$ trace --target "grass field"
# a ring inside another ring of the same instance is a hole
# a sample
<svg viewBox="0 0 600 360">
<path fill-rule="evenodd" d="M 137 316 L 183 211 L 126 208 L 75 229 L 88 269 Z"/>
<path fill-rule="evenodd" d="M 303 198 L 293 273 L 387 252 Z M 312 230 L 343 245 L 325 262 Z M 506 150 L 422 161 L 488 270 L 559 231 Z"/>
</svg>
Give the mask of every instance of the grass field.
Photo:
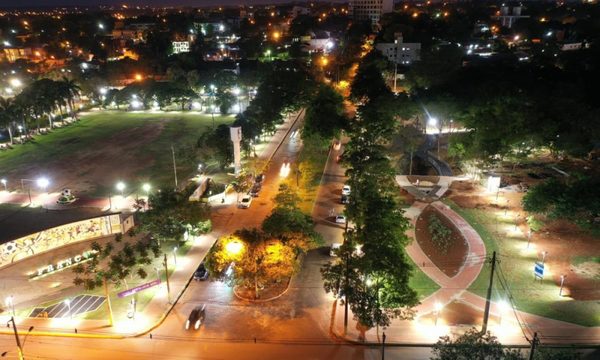
<svg viewBox="0 0 600 360">
<path fill-rule="evenodd" d="M 407 255 L 408 259 L 413 266 L 413 273 L 410 279 L 409 284 L 411 288 L 415 290 L 418 294 L 419 299 L 422 300 L 432 294 L 440 288 L 440 286 L 432 280 L 413 262 L 411 258 Z"/>
<path fill-rule="evenodd" d="M 181 180 L 191 175 L 197 164 L 190 150 L 201 134 L 212 126 L 212 119 L 210 115 L 180 112 L 156 113 L 133 113 L 110 111 L 83 114 L 80 121 L 46 135 L 36 136 L 34 140 L 24 145 L 15 146 L 12 150 L 0 152 L 0 174 L 9 179 L 15 188 L 21 178 L 35 178 L 46 175 L 51 181 L 50 190 L 55 191 L 67 186 L 76 191 L 99 195 L 104 195 L 120 180 L 126 182 L 131 192 L 146 180 L 156 187 L 173 184 L 173 170 L 171 149 L 172 145 L 176 153 L 178 175 Z M 234 121 L 232 116 L 215 116 L 215 126 Z"/>
<path fill-rule="evenodd" d="M 600 326 L 600 318 L 590 314 L 598 314 L 600 306 L 597 300 L 583 301 L 559 296 L 559 288 L 553 279 L 552 268 L 546 263 L 546 273 L 544 279 L 534 281 L 533 268 L 539 254 L 534 250 L 526 250 L 526 238 L 516 235 L 506 234 L 506 229 L 510 230 L 513 226 L 512 220 L 500 221 L 498 225 L 500 232 L 496 232 L 496 224 L 495 215 L 491 212 L 479 209 L 470 209 L 462 208 L 450 200 L 443 200 L 465 219 L 479 234 L 485 244 L 488 256 L 494 251 L 498 253 L 500 276 L 506 279 L 515 304 L 518 310 L 550 318 L 574 323 L 586 326 Z M 473 292 L 485 298 L 491 270 L 489 265 L 485 265 L 478 277 L 468 289 Z M 502 299 L 506 300 L 510 297 L 508 293 L 501 285 L 499 279 L 495 276 L 493 297 L 497 300 Z"/>
</svg>

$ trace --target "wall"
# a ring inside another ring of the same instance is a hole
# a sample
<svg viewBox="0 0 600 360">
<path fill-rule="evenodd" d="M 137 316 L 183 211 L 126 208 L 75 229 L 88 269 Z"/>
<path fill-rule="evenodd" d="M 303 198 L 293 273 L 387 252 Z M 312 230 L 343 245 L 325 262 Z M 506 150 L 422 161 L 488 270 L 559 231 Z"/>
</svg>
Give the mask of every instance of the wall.
<svg viewBox="0 0 600 360">
<path fill-rule="evenodd" d="M 59 247 L 99 237 L 123 232 L 119 214 L 112 214 L 76 222 L 45 230 L 8 242 L 0 244 L 0 268 L 11 264 L 17 261 L 52 250 Z M 127 223 L 132 222 L 132 218 L 126 218 Z"/>
</svg>

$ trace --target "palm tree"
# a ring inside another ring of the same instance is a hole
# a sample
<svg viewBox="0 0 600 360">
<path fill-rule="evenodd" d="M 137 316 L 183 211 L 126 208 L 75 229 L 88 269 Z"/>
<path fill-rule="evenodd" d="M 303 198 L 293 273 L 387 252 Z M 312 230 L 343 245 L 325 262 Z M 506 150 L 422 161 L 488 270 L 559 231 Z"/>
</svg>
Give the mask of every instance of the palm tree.
<svg viewBox="0 0 600 360">
<path fill-rule="evenodd" d="M 76 82 L 65 77 L 59 82 L 60 93 L 65 99 L 69 105 L 71 111 L 71 115 L 74 119 L 74 102 L 75 98 L 79 97 L 81 92 L 81 88 L 76 83 Z"/>
</svg>

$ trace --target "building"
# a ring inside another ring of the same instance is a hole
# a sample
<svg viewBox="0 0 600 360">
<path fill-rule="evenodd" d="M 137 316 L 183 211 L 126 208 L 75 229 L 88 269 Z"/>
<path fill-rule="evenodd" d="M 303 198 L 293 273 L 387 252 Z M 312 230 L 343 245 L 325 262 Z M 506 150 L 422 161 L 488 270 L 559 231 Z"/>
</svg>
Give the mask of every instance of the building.
<svg viewBox="0 0 600 360">
<path fill-rule="evenodd" d="M 393 11 L 393 0 L 350 0 L 348 8 L 350 15 L 355 19 L 361 21 L 370 20 L 373 25 L 377 24 L 383 14 L 388 13 Z"/>
<path fill-rule="evenodd" d="M 522 15 L 522 7 L 519 3 L 519 5 L 510 6 L 503 3 L 500 9 L 493 18 L 498 19 L 503 27 L 511 28 L 514 23 L 520 19 L 524 18 L 528 18 L 529 16 Z"/>
<path fill-rule="evenodd" d="M 22 47 L 12 46 L 10 47 L 4 47 L 3 51 L 0 57 L 0 59 L 4 60 L 8 62 L 13 63 L 19 60 L 23 60 L 37 62 L 41 61 L 46 59 L 46 54 L 45 50 L 41 47 Z"/>
<path fill-rule="evenodd" d="M 190 42 L 188 41 L 173 41 L 172 44 L 172 52 L 173 54 L 186 53 L 190 51 Z"/>
<path fill-rule="evenodd" d="M 420 60 L 421 43 L 406 43 L 403 41 L 403 37 L 401 33 L 397 33 L 394 42 L 390 43 L 377 43 L 374 47 L 378 50 L 391 62 L 396 64 L 407 65 Z"/>
</svg>

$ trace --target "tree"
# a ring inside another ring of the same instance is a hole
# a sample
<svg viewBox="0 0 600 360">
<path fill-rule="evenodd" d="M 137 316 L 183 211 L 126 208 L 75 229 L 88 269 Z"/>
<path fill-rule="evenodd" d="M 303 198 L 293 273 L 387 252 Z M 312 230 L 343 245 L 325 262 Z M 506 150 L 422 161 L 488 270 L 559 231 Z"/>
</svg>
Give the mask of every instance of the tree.
<svg viewBox="0 0 600 360">
<path fill-rule="evenodd" d="M 13 144 L 13 134 L 12 130 L 15 119 L 15 104 L 13 100 L 9 98 L 0 97 L 0 126 L 4 127 L 8 132 L 11 145 Z"/>
<path fill-rule="evenodd" d="M 328 85 L 322 85 L 308 106 L 306 112 L 305 121 L 303 129 L 303 136 L 310 136 L 314 134 L 328 140 L 339 136 L 340 131 L 346 129 L 348 121 L 344 113 L 343 97 Z"/>
<path fill-rule="evenodd" d="M 483 359 L 514 360 L 524 360 L 524 358 L 517 350 L 505 350 L 494 335 L 493 337 L 489 332 L 482 334 L 476 329 L 472 328 L 462 335 L 453 340 L 448 336 L 442 336 L 433 347 L 431 360 L 460 360 Z"/>
</svg>

